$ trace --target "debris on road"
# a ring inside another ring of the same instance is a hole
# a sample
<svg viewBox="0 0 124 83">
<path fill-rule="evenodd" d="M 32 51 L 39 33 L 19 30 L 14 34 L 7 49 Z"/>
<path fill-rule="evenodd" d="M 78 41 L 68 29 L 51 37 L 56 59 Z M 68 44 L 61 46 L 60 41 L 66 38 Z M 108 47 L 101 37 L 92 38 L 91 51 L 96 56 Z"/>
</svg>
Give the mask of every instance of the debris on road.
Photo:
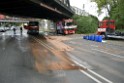
<svg viewBox="0 0 124 83">
<path fill-rule="evenodd" d="M 54 45 L 52 46 L 54 46 L 58 49 L 50 50 L 49 50 L 45 48 L 41 45 L 38 45 L 40 44 L 35 42 L 37 41 L 33 41 L 30 46 L 31 46 L 31 47 L 35 61 L 35 65 L 34 66 L 37 71 L 41 73 L 45 73 L 52 70 L 68 70 L 79 69 L 79 66 L 78 66 L 72 62 L 64 51 L 72 50 L 72 48 L 62 42 L 63 41 L 61 37 L 60 39 L 61 39 L 60 41 L 59 38 L 55 37 L 54 38 L 52 37 L 53 38 L 46 37 L 46 40 L 50 43 Z M 66 41 L 66 38 L 65 39 Z"/>
<path fill-rule="evenodd" d="M 73 49 L 73 48 L 63 43 L 63 41 L 71 39 L 71 38 L 60 36 L 47 36 L 49 37 L 45 37 L 47 41 L 51 43 L 55 48 L 61 51 L 72 51 Z"/>
</svg>

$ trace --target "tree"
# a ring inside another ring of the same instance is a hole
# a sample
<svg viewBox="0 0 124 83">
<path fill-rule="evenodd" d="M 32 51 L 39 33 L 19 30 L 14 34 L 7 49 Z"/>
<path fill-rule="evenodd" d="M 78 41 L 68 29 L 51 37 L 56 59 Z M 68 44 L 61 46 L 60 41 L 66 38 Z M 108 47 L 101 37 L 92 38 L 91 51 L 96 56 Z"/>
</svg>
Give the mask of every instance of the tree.
<svg viewBox="0 0 124 83">
<path fill-rule="evenodd" d="M 124 29 L 124 19 L 123 21 L 124 17 L 123 14 L 124 16 L 124 8 L 123 10 L 124 4 L 123 5 L 124 1 L 124 0 L 92 0 L 90 1 L 95 1 L 97 4 L 100 12 L 102 8 L 107 8 L 110 18 L 110 19 L 114 19 L 116 22 L 117 29 Z M 109 4 L 109 8 L 108 6 Z"/>
<path fill-rule="evenodd" d="M 122 0 L 118 0 L 117 5 L 112 7 L 110 13 L 111 18 L 116 20 L 116 24 L 118 29 L 124 29 L 124 19 L 123 21 L 124 17 L 124 9 L 123 11 L 124 3 L 123 5 L 124 1 Z"/>
<path fill-rule="evenodd" d="M 98 27 L 98 21 L 97 17 L 91 15 L 89 16 L 84 16 L 74 15 L 73 18 L 78 26 L 77 33 L 92 33 L 96 32 L 96 30 Z"/>
<path fill-rule="evenodd" d="M 103 20 L 107 19 L 111 19 L 110 18 L 106 16 L 106 17 L 103 18 Z"/>
<path fill-rule="evenodd" d="M 98 10 L 99 8 L 98 12 L 101 13 L 101 10 L 104 8 L 106 8 L 109 13 L 110 11 L 110 9 L 108 5 L 110 5 L 109 1 L 111 0 L 91 0 L 92 2 L 96 2 L 98 6 Z"/>
</svg>

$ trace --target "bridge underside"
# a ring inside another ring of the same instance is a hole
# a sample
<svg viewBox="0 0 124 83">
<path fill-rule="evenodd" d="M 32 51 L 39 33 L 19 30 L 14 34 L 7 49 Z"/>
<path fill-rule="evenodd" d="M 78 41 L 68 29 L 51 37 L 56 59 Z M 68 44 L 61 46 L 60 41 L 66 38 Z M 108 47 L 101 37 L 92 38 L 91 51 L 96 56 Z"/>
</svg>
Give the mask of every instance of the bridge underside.
<svg viewBox="0 0 124 83">
<path fill-rule="evenodd" d="M 73 14 L 73 13 L 68 7 L 62 6 L 64 5 L 59 3 L 55 0 L 48 0 L 50 1 L 44 0 L 1 0 L 0 5 L 0 13 L 2 13 L 10 15 L 25 17 L 29 17 L 40 18 L 44 18 L 54 20 L 59 20 L 63 18 L 68 18 L 72 16 Z"/>
</svg>

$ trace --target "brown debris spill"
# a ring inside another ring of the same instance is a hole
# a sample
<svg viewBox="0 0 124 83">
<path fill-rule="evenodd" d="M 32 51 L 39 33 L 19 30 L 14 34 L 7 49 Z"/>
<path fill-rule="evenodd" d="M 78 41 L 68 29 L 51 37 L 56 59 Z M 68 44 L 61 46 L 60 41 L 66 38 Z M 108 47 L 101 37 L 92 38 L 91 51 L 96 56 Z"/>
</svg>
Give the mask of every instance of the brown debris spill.
<svg viewBox="0 0 124 83">
<path fill-rule="evenodd" d="M 56 46 L 56 50 L 57 49 L 60 51 L 72 51 L 73 49 L 73 48 L 63 43 L 62 41 L 68 40 L 71 39 L 66 37 L 60 36 L 48 36 L 46 37 L 45 37 L 47 41 L 47 42 L 51 43 L 55 48 Z"/>
<path fill-rule="evenodd" d="M 65 52 L 61 50 L 62 51 L 58 50 L 54 49 L 56 50 L 49 50 L 45 48 L 41 45 L 35 41 L 36 42 L 31 42 L 31 45 L 30 45 L 32 49 L 32 52 L 34 56 L 35 62 L 35 68 L 38 72 L 43 73 L 45 73 L 50 70 L 68 70 L 79 69 L 80 67 L 74 64 L 69 58 Z M 52 44 L 57 46 L 58 45 L 59 45 L 59 49 L 63 48 L 63 44 L 65 47 L 66 45 L 60 41 L 55 41 L 57 40 L 53 41 L 52 40 Z M 52 59 L 53 57 L 57 59 L 56 60 Z M 49 41 L 51 41 L 51 39 L 46 39 Z M 55 44 L 53 44 L 53 42 L 57 43 L 57 45 Z M 68 45 L 67 47 L 69 47 Z"/>
<path fill-rule="evenodd" d="M 68 58 L 70 57 L 67 57 L 67 54 L 61 51 L 58 51 L 52 50 L 52 52 L 56 57 L 60 59 L 61 60 L 57 63 L 53 65 L 52 66 L 51 64 L 52 68 L 59 67 L 57 68 L 67 70 L 70 69 L 78 69 L 80 67 L 76 65 Z"/>
</svg>

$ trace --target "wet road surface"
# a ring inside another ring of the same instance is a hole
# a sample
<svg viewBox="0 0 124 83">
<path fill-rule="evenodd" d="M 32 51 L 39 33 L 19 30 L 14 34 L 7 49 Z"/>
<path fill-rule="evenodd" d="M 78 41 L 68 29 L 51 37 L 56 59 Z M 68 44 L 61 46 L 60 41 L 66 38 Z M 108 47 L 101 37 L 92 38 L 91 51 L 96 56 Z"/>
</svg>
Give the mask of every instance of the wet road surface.
<svg viewBox="0 0 124 83">
<path fill-rule="evenodd" d="M 73 35 L 71 36 L 72 40 L 69 40 L 65 42 L 67 44 L 71 46 L 76 49 L 74 51 L 68 52 L 68 56 L 69 54 L 75 62 L 80 65 L 81 64 L 87 68 L 88 68 L 87 73 L 91 75 L 96 78 L 103 83 L 123 83 L 124 81 L 124 40 L 119 40 L 121 41 L 115 40 L 106 40 L 106 42 L 104 43 L 100 43 L 92 41 L 85 40 L 81 37 L 83 36 L 74 37 L 76 36 Z M 99 81 L 98 83 L 100 83 Z"/>
<path fill-rule="evenodd" d="M 78 82 L 78 83 L 82 83 L 82 81 L 84 81 L 86 83 L 87 80 L 89 83 L 89 80 L 93 82 L 91 83 L 95 83 L 92 80 L 86 77 L 80 71 L 69 67 L 69 71 L 68 69 L 60 69 L 63 66 L 66 67 L 63 65 L 61 66 L 61 65 L 60 61 L 63 63 L 63 62 L 70 63 L 65 59 L 64 58 L 65 62 L 54 55 L 58 54 L 56 53 L 67 55 L 66 53 L 62 52 L 54 52 L 50 51 L 48 47 L 46 48 L 45 49 L 45 44 L 39 44 L 41 43 L 37 41 L 37 37 L 36 40 L 31 36 L 28 36 L 25 31 L 22 35 L 19 31 L 18 32 L 17 30 L 15 35 L 12 31 L 8 31 L 4 33 L 1 33 L 0 38 L 0 83 L 74 83 L 76 82 L 71 80 L 76 80 L 77 78 Z M 78 81 L 77 76 L 75 77 L 71 76 L 76 74 L 80 74 L 79 79 Z M 85 81 L 85 79 L 83 80 L 83 77 L 87 78 Z M 53 65 L 49 65 L 51 63 L 53 63 Z M 55 65 L 59 63 L 60 63 L 60 65 Z M 51 68 L 50 67 L 54 69 L 50 70 L 49 69 Z M 57 67 L 58 66 L 58 68 L 54 68 Z M 42 40 L 41 38 L 40 40 Z M 43 41 L 45 41 L 44 39 Z M 50 45 L 49 43 L 48 45 Z M 68 63 L 67 65 L 69 65 Z M 54 66 L 52 67 L 50 66 Z M 81 78 L 82 80 L 80 80 Z"/>
<path fill-rule="evenodd" d="M 35 58 L 33 54 L 31 44 L 36 43 L 34 40 L 25 34 L 21 35 L 19 33 L 17 34 L 13 34 L 13 32 L 7 32 L 0 35 L 0 83 L 64 83 L 65 79 L 63 75 L 61 76 L 57 76 L 60 75 L 63 73 L 61 69 L 61 72 L 55 71 L 49 72 L 43 71 L 43 73 L 39 73 L 35 67 L 35 62 L 36 62 L 34 58 Z M 46 48 L 41 47 L 42 49 L 40 50 L 44 50 Z M 35 46 L 34 48 L 38 47 L 39 46 Z"/>
<path fill-rule="evenodd" d="M 79 35 L 76 35 L 76 39 L 74 34 L 74 37 L 72 34 L 71 38 L 73 39 L 64 42 L 74 48 L 75 49 L 71 51 L 57 52 L 50 51 L 51 49 L 55 49 L 58 50 L 51 44 L 41 38 L 37 37 L 28 36 L 25 31 L 22 35 L 18 30 L 14 35 L 12 31 L 8 31 L 0 34 L 0 83 L 123 83 L 124 81 L 124 52 L 123 53 L 124 48 L 123 45 L 124 45 L 122 41 L 118 44 L 111 41 L 108 41 L 108 43 L 101 43 L 93 42 L 85 40 L 82 40 L 82 35 L 78 36 Z M 63 66 L 60 64 L 64 62 L 71 63 L 64 59 L 60 60 L 60 56 L 56 56 L 61 54 L 66 57 L 66 56 L 70 57 L 70 59 L 74 61 L 74 63 L 82 67 L 86 67 L 87 69 L 88 70 L 84 70 L 80 68 L 60 69 Z M 52 71 L 49 69 L 52 68 Z M 58 65 L 58 68 L 54 68 L 57 67 Z M 48 56 L 46 57 L 43 56 Z"/>
</svg>

